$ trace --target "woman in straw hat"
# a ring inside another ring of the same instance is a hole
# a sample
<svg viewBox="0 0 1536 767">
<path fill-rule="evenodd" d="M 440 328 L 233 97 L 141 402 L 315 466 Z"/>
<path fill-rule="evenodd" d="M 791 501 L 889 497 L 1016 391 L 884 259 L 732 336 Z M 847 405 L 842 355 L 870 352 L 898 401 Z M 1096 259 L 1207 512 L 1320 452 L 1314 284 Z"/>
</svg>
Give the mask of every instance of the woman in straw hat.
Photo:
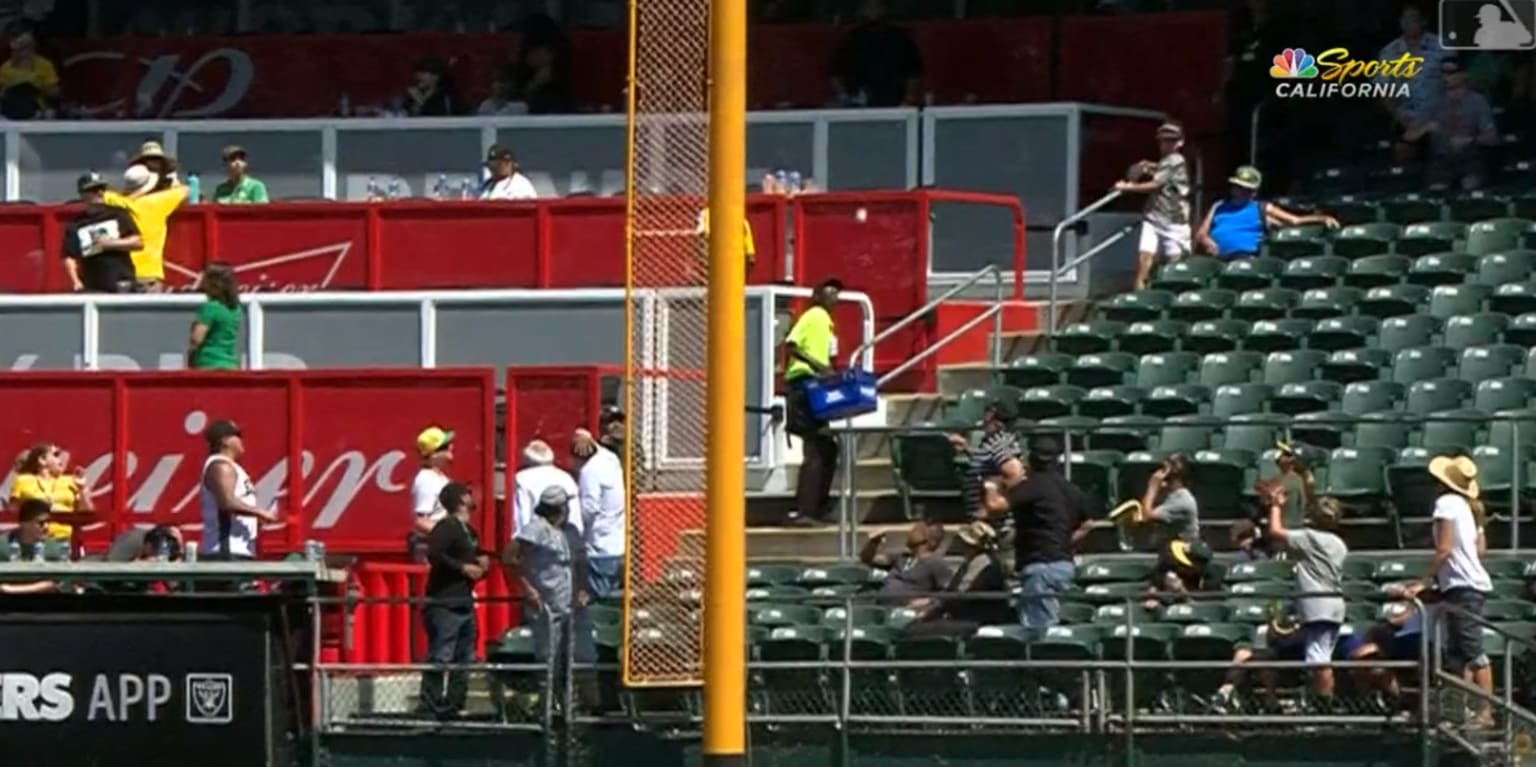
<svg viewBox="0 0 1536 767">
<path fill-rule="evenodd" d="M 1433 515 L 1434 554 L 1422 578 L 1397 590 L 1407 596 L 1415 596 L 1428 587 L 1439 593 L 1441 603 L 1454 608 L 1442 612 L 1445 627 L 1443 652 L 1445 669 L 1452 674 L 1460 674 L 1491 695 L 1492 677 L 1490 660 L 1484 650 L 1481 618 L 1487 594 L 1492 590 L 1491 578 L 1480 560 L 1486 546 L 1484 531 L 1485 512 L 1479 498 L 1476 463 L 1464 456 L 1437 456 L 1429 463 L 1428 472 L 1441 484 L 1441 493 L 1435 503 Z M 1478 712 L 1478 724 L 1487 725 L 1492 723 L 1492 712 L 1485 704 Z"/>
</svg>

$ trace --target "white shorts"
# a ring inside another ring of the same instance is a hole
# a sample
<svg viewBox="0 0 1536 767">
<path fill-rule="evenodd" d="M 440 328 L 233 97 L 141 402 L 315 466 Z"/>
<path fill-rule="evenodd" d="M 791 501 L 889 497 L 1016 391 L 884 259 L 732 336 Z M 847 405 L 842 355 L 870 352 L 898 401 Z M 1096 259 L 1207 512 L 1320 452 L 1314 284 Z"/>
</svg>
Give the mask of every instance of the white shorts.
<svg viewBox="0 0 1536 767">
<path fill-rule="evenodd" d="M 1141 226 L 1138 252 L 1160 254 L 1171 260 L 1181 258 L 1191 253 L 1191 230 L 1189 225 L 1157 225 L 1144 221 Z"/>
<path fill-rule="evenodd" d="M 1306 663 L 1314 665 L 1324 665 L 1332 662 L 1340 630 L 1340 624 L 1322 621 L 1308 623 L 1302 626 L 1302 638 L 1304 645 L 1304 659 Z"/>
</svg>

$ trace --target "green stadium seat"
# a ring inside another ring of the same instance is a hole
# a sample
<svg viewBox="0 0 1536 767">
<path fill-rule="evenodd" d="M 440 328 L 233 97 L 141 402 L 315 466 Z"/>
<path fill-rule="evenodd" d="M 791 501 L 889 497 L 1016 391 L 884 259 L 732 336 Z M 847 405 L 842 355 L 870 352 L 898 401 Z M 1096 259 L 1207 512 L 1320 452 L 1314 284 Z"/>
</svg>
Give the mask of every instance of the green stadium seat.
<svg viewBox="0 0 1536 767">
<path fill-rule="evenodd" d="M 1529 355 L 1528 355 L 1524 372 L 1526 376 L 1536 378 L 1536 349 L 1532 349 Z"/>
<path fill-rule="evenodd" d="M 1443 284 L 1458 284 L 1466 281 L 1467 277 L 1476 270 L 1478 261 L 1476 257 L 1464 253 L 1435 252 L 1418 256 L 1414 261 L 1407 280 L 1413 284 L 1430 287 Z"/>
<path fill-rule="evenodd" d="M 1462 221 L 1477 221 L 1487 219 L 1500 218 L 1510 215 L 1510 202 L 1507 196 L 1484 190 L 1475 190 L 1447 200 L 1447 214 L 1451 220 Z"/>
<path fill-rule="evenodd" d="M 1408 385 L 1404 403 L 1404 410 L 1410 414 L 1423 415 L 1437 411 L 1457 409 L 1470 399 L 1472 392 L 1471 385 L 1465 381 L 1455 379 L 1439 378 L 1440 379 L 1418 380 Z"/>
<path fill-rule="evenodd" d="M 1440 321 L 1422 314 L 1388 318 L 1381 323 L 1378 330 L 1377 341 L 1375 345 L 1395 354 L 1407 348 L 1428 346 L 1433 343 L 1433 336 L 1440 331 Z"/>
<path fill-rule="evenodd" d="M 1494 413 L 1503 420 L 1494 420 L 1488 424 L 1488 435 L 1486 444 L 1498 447 L 1510 453 L 1514 452 L 1518 440 L 1521 455 L 1532 455 L 1533 448 L 1536 448 L 1536 410 L 1528 409 L 1519 409 Z"/>
<path fill-rule="evenodd" d="M 1442 453 L 1442 447 L 1405 447 L 1398 451 L 1393 462 L 1386 468 L 1386 479 L 1392 504 L 1397 509 L 1407 511 L 1421 509 L 1427 512 L 1440 492 L 1438 484 L 1426 471 L 1428 463 L 1434 456 Z"/>
<path fill-rule="evenodd" d="M 1103 503 L 1112 504 L 1114 489 L 1114 471 L 1123 457 L 1122 453 L 1110 450 L 1089 449 L 1073 452 L 1067 466 L 1072 482 L 1091 497 Z"/>
<path fill-rule="evenodd" d="M 1230 621 L 1251 626 L 1259 626 L 1267 624 L 1271 618 L 1271 608 L 1272 604 L 1269 600 L 1255 599 L 1228 599 L 1227 604 Z"/>
<path fill-rule="evenodd" d="M 1375 222 L 1348 226 L 1340 230 L 1334 238 L 1332 244 L 1332 254 L 1346 258 L 1358 258 L 1380 253 L 1391 252 L 1394 241 L 1401 236 L 1402 229 L 1398 224 L 1386 222 Z"/>
<path fill-rule="evenodd" d="M 888 611 L 883 608 L 867 605 L 855 605 L 850 608 L 843 606 L 830 607 L 823 613 L 821 625 L 830 630 L 844 629 L 849 627 L 858 628 L 865 628 L 875 626 L 884 626 Z"/>
<path fill-rule="evenodd" d="M 1372 575 L 1374 581 L 1381 584 L 1402 582 L 1419 578 L 1423 575 L 1430 559 L 1427 555 L 1400 554 L 1379 559 Z"/>
<path fill-rule="evenodd" d="M 1161 622 L 1181 624 L 1194 624 L 1217 623 L 1225 621 L 1228 613 L 1226 606 L 1222 602 L 1200 601 L 1196 602 L 1178 602 L 1164 605 L 1158 617 Z"/>
<path fill-rule="evenodd" d="M 1519 315 L 1512 319 L 1501 336 L 1502 342 L 1528 347 L 1536 346 L 1536 312 Z"/>
<path fill-rule="evenodd" d="M 1485 602 L 1482 614 L 1483 619 L 1497 622 L 1518 621 L 1524 621 L 1536 618 L 1536 612 L 1532 612 L 1536 606 L 1524 601 L 1500 599 Z"/>
<path fill-rule="evenodd" d="M 1379 380 L 1392 363 L 1392 354 L 1380 348 L 1371 347 L 1339 350 L 1332 353 L 1317 370 L 1321 378 L 1345 384 Z"/>
<path fill-rule="evenodd" d="M 1132 386 L 1109 386 L 1090 389 L 1077 404 L 1077 412 L 1081 415 L 1099 419 L 1135 414 L 1140 402 L 1145 395 L 1144 389 Z"/>
<path fill-rule="evenodd" d="M 1490 599 L 1497 600 L 1513 600 L 1526 598 L 1527 589 L 1525 584 L 1519 580 L 1501 579 L 1493 579 L 1492 584 L 1493 588 L 1489 595 Z"/>
<path fill-rule="evenodd" d="M 938 433 L 898 434 L 892 436 L 890 443 L 892 472 L 895 484 L 906 508 L 910 509 L 914 498 L 924 495 L 948 495 L 960 492 L 964 475 L 959 457 L 945 435 Z"/>
<path fill-rule="evenodd" d="M 799 584 L 810 588 L 847 585 L 854 586 L 863 586 L 876 582 L 876 573 L 862 564 L 837 564 L 833 565 L 820 565 L 803 568 L 799 578 Z M 810 623 L 820 623 L 819 619 Z"/>
<path fill-rule="evenodd" d="M 1536 283 L 1530 282 L 1504 284 L 1496 287 L 1488 302 L 1490 311 L 1497 313 L 1513 316 L 1532 312 L 1536 312 Z"/>
<path fill-rule="evenodd" d="M 1293 420 L 1291 426 L 1291 437 L 1297 441 L 1319 448 L 1329 450 L 1344 446 L 1346 434 L 1354 429 L 1354 422 L 1352 418 L 1336 411 L 1328 410 L 1299 414 Z"/>
<path fill-rule="evenodd" d="M 810 595 L 810 589 L 797 585 L 783 585 L 779 586 L 764 587 L 752 586 L 747 589 L 746 600 L 754 606 L 777 602 L 791 603 L 807 599 Z"/>
<path fill-rule="evenodd" d="M 1230 319 L 1215 319 L 1195 322 L 1183 339 L 1182 345 L 1185 350 L 1200 354 L 1238 350 L 1250 329 L 1250 325 L 1246 320 Z"/>
<path fill-rule="evenodd" d="M 1300 226 L 1282 228 L 1275 231 L 1265 244 L 1265 249 L 1269 255 L 1285 260 L 1324 255 L 1327 249 L 1326 228 L 1319 225 L 1304 225 Z"/>
<path fill-rule="evenodd" d="M 1096 625 L 1103 627 L 1118 625 L 1140 625 L 1156 622 L 1156 612 L 1146 609 L 1143 601 L 1132 601 L 1099 605 L 1095 610 L 1092 622 Z M 1130 619 L 1126 618 L 1129 611 Z"/>
<path fill-rule="evenodd" d="M 988 715 L 1017 714 L 1020 697 L 1033 697 L 1034 691 L 1039 685 L 1032 670 L 1021 666 L 987 667 L 984 672 L 972 674 L 970 679 L 972 692 L 982 712 Z M 1020 625 L 980 626 L 974 635 L 966 640 L 964 647 L 965 656 L 970 660 L 1001 662 L 1019 662 L 1029 660 L 1029 632 Z"/>
<path fill-rule="evenodd" d="M 1158 450 L 1164 453 L 1191 453 L 1208 449 L 1216 432 L 1221 428 L 1221 419 L 1199 415 L 1180 415 L 1170 417 L 1159 433 Z"/>
<path fill-rule="evenodd" d="M 1062 374 L 1076 360 L 1073 355 L 1056 352 L 1037 352 L 1030 355 L 1013 360 L 1009 367 L 1003 371 L 1003 382 L 1008 385 L 1022 389 L 1055 385 L 1061 382 Z"/>
<path fill-rule="evenodd" d="M 1405 414 L 1394 412 L 1367 413 L 1354 428 L 1355 444 L 1359 446 L 1386 447 L 1395 450 L 1408 444 L 1411 425 Z"/>
<path fill-rule="evenodd" d="M 1301 301 L 1290 311 L 1293 317 L 1320 320 L 1326 318 L 1351 314 L 1363 293 L 1357 288 L 1343 286 L 1309 290 L 1302 294 Z"/>
<path fill-rule="evenodd" d="M 893 630 L 903 630 L 915 620 L 917 616 L 915 611 L 908 607 L 897 607 L 891 609 L 888 613 L 886 618 L 885 625 Z"/>
<path fill-rule="evenodd" d="M 1226 576 L 1228 583 L 1239 583 L 1257 581 L 1283 581 L 1293 578 L 1294 563 L 1286 560 L 1261 560 L 1257 561 L 1234 563 L 1228 570 Z"/>
<path fill-rule="evenodd" d="M 587 611 L 589 620 L 594 627 L 614 626 L 622 623 L 623 609 L 614 605 L 599 603 L 590 604 Z"/>
<path fill-rule="evenodd" d="M 1414 284 L 1400 284 L 1375 287 L 1367 290 L 1357 307 L 1358 312 L 1363 315 L 1381 318 L 1414 314 L 1423 305 L 1429 294 L 1430 288 Z"/>
<path fill-rule="evenodd" d="M 1116 295 L 1103 306 L 1102 315 L 1105 320 L 1128 323 L 1161 319 L 1168 308 L 1173 302 L 1176 294 L 1165 290 L 1143 290 Z"/>
<path fill-rule="evenodd" d="M 1029 645 L 1029 659 L 1036 662 L 1079 663 L 1096 660 L 1099 656 L 1098 645 L 1100 627 L 1093 625 L 1059 625 L 1048 628 Z M 1061 714 L 1059 699 L 1065 698 L 1069 708 L 1082 707 L 1083 671 L 1035 667 L 1033 675 L 1037 682 L 1033 687 L 1040 691 L 1037 709 L 1057 715 Z"/>
<path fill-rule="evenodd" d="M 1442 201 L 1436 197 L 1422 194 L 1413 190 L 1396 195 L 1380 204 L 1384 221 L 1406 226 L 1418 221 L 1437 220 L 1441 217 Z M 1394 166 L 1387 171 L 1394 186 L 1401 186 L 1409 177 L 1407 169 L 1400 166 Z M 1379 178 L 1376 183 L 1381 184 L 1388 180 Z"/>
<path fill-rule="evenodd" d="M 1392 368 L 1393 381 L 1407 386 L 1422 381 L 1442 378 L 1448 370 L 1456 364 L 1457 354 L 1453 349 L 1437 346 L 1423 346 L 1403 349 L 1396 353 Z"/>
<path fill-rule="evenodd" d="M 1352 194 L 1347 194 L 1324 201 L 1323 207 L 1343 225 L 1374 222 L 1380 220 L 1380 207 L 1376 201 Z"/>
<path fill-rule="evenodd" d="M 1170 352 L 1144 355 L 1139 360 L 1135 385 L 1144 389 L 1186 383 L 1192 372 L 1199 366 L 1200 356 L 1192 352 Z"/>
<path fill-rule="evenodd" d="M 944 665 L 929 667 L 902 667 L 895 671 L 896 683 L 903 713 L 910 715 L 951 717 L 968 714 L 967 678 L 963 666 L 954 662 L 961 659 L 962 642 L 958 639 L 944 636 L 901 637 L 892 644 L 892 658 L 897 661 L 940 663 Z"/>
<path fill-rule="evenodd" d="M 1441 285 L 1432 289 L 1429 304 L 1429 315 L 1441 320 L 1458 315 L 1476 314 L 1483 310 L 1483 304 L 1492 290 L 1486 286 L 1471 284 Z"/>
<path fill-rule="evenodd" d="M 1179 384 L 1167 386 L 1158 386 L 1150 389 L 1142 402 L 1142 412 L 1149 416 L 1167 417 L 1181 415 L 1197 414 L 1210 397 L 1210 388 L 1196 384 Z"/>
<path fill-rule="evenodd" d="M 1199 622 L 1184 625 L 1181 633 L 1172 640 L 1170 653 L 1173 660 L 1192 661 L 1230 661 L 1238 647 L 1252 643 L 1254 633 L 1253 626 L 1240 623 Z M 1220 685 L 1225 679 L 1228 669 L 1217 667 L 1199 667 L 1175 671 L 1175 686 L 1181 697 L 1193 697 L 1197 700 Z"/>
<path fill-rule="evenodd" d="M 1097 556 L 1088 555 L 1076 569 L 1076 579 L 1078 583 L 1085 586 L 1099 583 L 1130 582 L 1145 584 L 1156 562 L 1149 558 L 1132 558 Z"/>
<path fill-rule="evenodd" d="M 1027 433 L 1034 434 L 1042 434 L 1056 437 L 1061 444 L 1070 446 L 1071 451 L 1086 450 L 1089 437 L 1099 424 L 1099 418 L 1083 415 L 1071 415 L 1045 419 L 1038 422 Z"/>
<path fill-rule="evenodd" d="M 1181 626 L 1174 624 L 1148 623 L 1128 626 L 1124 625 L 1105 626 L 1100 642 L 1101 657 L 1108 661 L 1122 661 L 1132 659 L 1163 661 L 1171 659 L 1171 646 L 1174 638 L 1181 633 Z M 1169 675 L 1159 668 L 1133 672 L 1135 703 L 1138 707 L 1150 707 L 1169 689 Z M 1111 699 L 1124 700 L 1126 676 L 1120 671 L 1105 674 Z"/>
<path fill-rule="evenodd" d="M 1466 238 L 1465 251 L 1476 256 L 1521 248 L 1521 235 L 1530 224 L 1528 220 L 1517 218 L 1497 218 L 1478 221 L 1469 227 Z"/>
<path fill-rule="evenodd" d="M 821 613 L 817 608 L 804 605 L 784 604 L 762 604 L 749 611 L 749 619 L 752 624 L 771 628 L 783 626 L 809 626 L 818 625 L 821 621 Z"/>
<path fill-rule="evenodd" d="M 1331 381 L 1309 381 L 1286 384 L 1279 387 L 1271 401 L 1271 411 L 1291 415 L 1328 410 L 1341 398 L 1343 386 Z"/>
<path fill-rule="evenodd" d="M 1296 383 L 1314 380 L 1319 365 L 1326 360 L 1327 355 L 1322 351 L 1302 349 L 1270 352 L 1264 359 L 1262 377 L 1262 382 L 1271 386 L 1279 386 L 1289 383 Z"/>
<path fill-rule="evenodd" d="M 1454 350 L 1460 350 L 1473 346 L 1479 346 L 1497 343 L 1509 321 L 1506 315 L 1494 313 L 1477 313 L 1449 317 L 1444 321 L 1444 346 Z"/>
<path fill-rule="evenodd" d="M 1465 236 L 1466 226 L 1456 221 L 1427 221 L 1408 225 L 1403 231 L 1401 237 L 1395 242 L 1394 251 L 1399 254 L 1411 257 L 1420 257 L 1428 254 L 1451 251 L 1457 242 Z"/>
<path fill-rule="evenodd" d="M 1386 285 L 1397 284 L 1403 281 L 1411 268 L 1411 260 L 1404 256 L 1389 254 L 1380 254 L 1357 259 L 1350 263 L 1347 271 L 1341 279 L 1343 285 L 1363 289 Z"/>
<path fill-rule="evenodd" d="M 1530 553 L 1488 552 L 1481 557 L 1485 568 L 1493 579 L 1524 579 L 1532 563 Z M 1481 472 L 1483 464 L 1475 451 L 1472 457 L 1479 462 L 1479 480 L 1482 480 Z M 1496 456 L 1488 460 L 1509 462 L 1507 457 Z M 1527 604 L 1528 608 L 1536 610 L 1536 605 Z M 1505 620 L 1523 620 L 1526 618 L 1522 617 Z"/>
<path fill-rule="evenodd" d="M 1121 351 L 1139 355 L 1173 351 L 1177 348 L 1179 340 L 1187 333 L 1190 324 L 1176 320 L 1154 320 L 1131 323 L 1118 339 L 1117 348 Z"/>
<path fill-rule="evenodd" d="M 1201 450 L 1194 453 L 1195 470 L 1192 482 L 1192 491 L 1200 501 L 1201 516 L 1205 519 L 1237 519 L 1247 516 L 1248 510 L 1243 499 L 1246 491 L 1253 485 L 1247 474 L 1256 461 L 1257 453 L 1244 450 L 1224 449 L 1220 450 Z"/>
<path fill-rule="evenodd" d="M 1461 353 L 1458 365 L 1458 375 L 1463 380 L 1474 384 L 1492 379 L 1505 377 L 1520 370 L 1526 355 L 1526 350 L 1520 346 L 1501 344 L 1491 344 L 1484 346 L 1474 346 L 1466 348 Z"/>
<path fill-rule="evenodd" d="M 1129 601 L 1141 600 L 1145 595 L 1149 585 L 1145 582 L 1120 582 L 1116 581 L 1085 585 L 1082 591 L 1082 598 L 1088 602 L 1098 604 L 1123 604 Z"/>
<path fill-rule="evenodd" d="M 792 584 L 796 583 L 804 567 L 791 564 L 749 564 L 747 570 L 747 580 L 748 586 L 771 587 Z"/>
<path fill-rule="evenodd" d="M 1252 381 L 1263 362 L 1263 356 L 1256 352 L 1242 352 L 1234 351 L 1208 353 L 1202 358 L 1197 378 L 1199 384 L 1209 387 L 1214 387 L 1227 384 L 1240 384 Z"/>
<path fill-rule="evenodd" d="M 1167 309 L 1167 316 L 1171 319 L 1177 319 L 1193 322 L 1223 318 L 1236 301 L 1236 294 L 1231 291 L 1219 289 L 1206 289 L 1183 292 L 1177 295 L 1172 303 Z"/>
<path fill-rule="evenodd" d="M 1289 599 L 1295 590 L 1293 580 L 1257 580 L 1229 584 L 1228 591 L 1234 597 L 1245 599 Z"/>
<path fill-rule="evenodd" d="M 1318 256 L 1296 259 L 1287 263 L 1278 280 L 1280 286 L 1291 290 L 1300 291 L 1333 287 L 1339 284 L 1344 275 L 1349 269 L 1350 261 L 1336 256 Z"/>
<path fill-rule="evenodd" d="M 1380 332 L 1380 322 L 1377 318 L 1366 316 L 1337 316 L 1319 320 L 1308 338 L 1309 348 L 1328 352 L 1364 346 Z"/>
<path fill-rule="evenodd" d="M 1121 352 L 1106 352 L 1079 356 L 1071 367 L 1066 370 L 1064 380 L 1066 384 L 1086 389 L 1104 386 L 1115 386 L 1127 383 L 1127 379 L 1133 377 L 1137 363 L 1137 358 L 1129 353 Z"/>
<path fill-rule="evenodd" d="M 1236 303 L 1229 311 L 1231 318 L 1251 321 L 1285 318 L 1292 307 L 1299 301 L 1300 295 L 1297 291 L 1285 288 L 1269 288 L 1247 291 L 1239 295 Z"/>
<path fill-rule="evenodd" d="M 1019 413 L 1022 418 L 1038 421 L 1072 414 L 1076 404 L 1087 393 L 1080 387 L 1065 385 L 1037 387 L 1025 390 L 1024 395 L 1020 402 Z"/>
<path fill-rule="evenodd" d="M 1509 250 L 1485 255 L 1478 259 L 1476 271 L 1476 282 L 1492 288 L 1505 284 L 1530 280 L 1536 273 L 1536 251 L 1526 250 Z"/>
<path fill-rule="evenodd" d="M 1245 384 L 1229 384 L 1216 387 L 1213 393 L 1211 415 L 1220 418 L 1228 418 L 1239 415 L 1264 412 L 1268 400 L 1273 393 L 1273 387 L 1267 384 L 1247 383 Z"/>
<path fill-rule="evenodd" d="M 1346 384 L 1340 402 L 1340 409 L 1345 415 L 1359 416 L 1367 413 L 1393 410 L 1406 392 L 1405 385 L 1396 382 L 1374 380 L 1370 381 L 1358 381 Z"/>
<path fill-rule="evenodd" d="M 1311 320 L 1300 318 L 1273 319 L 1254 322 L 1243 344 L 1244 349 L 1262 353 L 1301 348 L 1307 336 L 1313 329 L 1315 322 Z"/>
<path fill-rule="evenodd" d="M 1326 483 L 1323 493 L 1345 500 L 1365 500 L 1385 496 L 1385 468 L 1394 456 L 1394 451 L 1380 447 L 1362 446 L 1337 448 L 1330 453 Z"/>
<path fill-rule="evenodd" d="M 1124 453 L 1131 453 L 1147 449 L 1152 437 L 1162 427 L 1163 419 L 1151 416 L 1131 415 L 1110 417 L 1104 419 L 1099 430 L 1090 437 L 1090 443 L 1093 448 Z"/>
<path fill-rule="evenodd" d="M 1501 447 L 1492 445 L 1480 445 L 1473 448 L 1470 455 L 1479 468 L 1477 478 L 1484 502 L 1492 506 L 1506 506 L 1509 493 L 1515 483 L 1514 463 L 1515 457 Z M 1494 577 L 1523 577 L 1524 571 L 1512 575 L 1506 571 L 1500 574 L 1493 573 L 1492 563 L 1485 558 L 1485 565 Z M 1525 563 L 1515 560 L 1511 566 L 1517 565 L 1524 569 Z M 1512 560 L 1504 560 L 1507 565 Z"/>
<path fill-rule="evenodd" d="M 1247 450 L 1257 455 L 1274 446 L 1284 433 L 1290 421 L 1285 415 L 1268 413 L 1253 413 L 1235 416 L 1218 437 L 1222 450 Z"/>
<path fill-rule="evenodd" d="M 1071 323 L 1054 335 L 1054 351 L 1073 356 L 1111 351 L 1114 346 L 1114 340 L 1124 331 L 1126 323 L 1107 320 Z"/>
<path fill-rule="evenodd" d="M 1180 261 L 1169 264 L 1162 269 L 1160 274 L 1152 281 L 1151 287 L 1156 290 L 1170 291 L 1175 293 L 1212 287 L 1217 275 L 1223 271 L 1223 265 L 1219 260 L 1208 258 L 1187 258 Z"/>
<path fill-rule="evenodd" d="M 1520 243 L 1520 248 L 1529 250 L 1536 249 L 1536 222 L 1525 229 L 1521 236 Z M 1530 204 L 1529 209 L 1524 211 L 1517 211 L 1521 217 L 1529 218 L 1536 217 L 1536 194 L 1527 195 L 1527 199 Z"/>
<path fill-rule="evenodd" d="M 1059 604 L 1058 618 L 1064 625 L 1073 625 L 1088 624 L 1092 622 L 1096 611 L 1093 606 L 1084 603 L 1067 601 Z"/>
<path fill-rule="evenodd" d="M 961 393 L 957 398 L 952 406 L 946 405 L 945 410 L 945 421 L 958 425 L 968 425 L 973 428 L 981 422 L 986 408 L 990 401 L 989 392 L 984 389 L 972 389 Z"/>
<path fill-rule="evenodd" d="M 1287 267 L 1285 262 L 1275 258 L 1261 256 L 1252 258 L 1237 259 L 1227 263 L 1222 272 L 1216 279 L 1217 287 L 1230 290 L 1243 291 L 1271 287 Z"/>
<path fill-rule="evenodd" d="M 1467 409 L 1456 408 L 1429 412 L 1420 426 L 1420 442 L 1427 446 L 1440 446 L 1464 449 L 1476 443 L 1478 438 L 1479 420 L 1487 416 L 1480 411 Z"/>
</svg>

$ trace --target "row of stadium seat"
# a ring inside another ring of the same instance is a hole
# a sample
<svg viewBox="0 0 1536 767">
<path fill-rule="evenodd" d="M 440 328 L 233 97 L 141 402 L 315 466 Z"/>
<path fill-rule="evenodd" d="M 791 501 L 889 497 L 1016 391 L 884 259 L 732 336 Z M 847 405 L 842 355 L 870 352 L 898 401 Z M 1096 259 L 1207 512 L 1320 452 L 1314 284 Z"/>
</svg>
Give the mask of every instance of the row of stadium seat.
<svg viewBox="0 0 1536 767">
<path fill-rule="evenodd" d="M 1424 313 L 1383 319 L 1367 316 L 1334 316 L 1318 320 L 1297 318 L 1249 321 L 1234 319 L 1205 320 L 1192 323 L 1172 320 L 1141 321 L 1128 323 L 1106 320 L 1070 323 L 1053 338 L 1056 354 L 1079 355 L 1117 351 L 1138 355 L 1183 351 L 1197 354 L 1243 350 L 1259 352 L 1285 351 L 1305 348 L 1321 351 L 1341 351 L 1370 346 L 1390 353 L 1423 346 L 1444 346 L 1455 350 L 1501 342 L 1526 348 L 1536 346 L 1536 312 L 1514 316 L 1493 312 L 1453 315 L 1442 321 Z M 1013 361 L 1014 371 L 1057 366 L 1070 360 L 1044 352 Z M 1029 373 L 1009 371 L 1012 385 L 1027 386 L 1058 382 L 1052 378 L 1033 383 L 1023 378 Z"/>
<path fill-rule="evenodd" d="M 1536 219 L 1536 194 L 1531 194 L 1529 185 L 1511 187 L 1507 193 L 1496 190 L 1476 190 L 1448 196 L 1425 192 L 1417 188 L 1394 191 L 1392 185 L 1378 186 L 1372 191 L 1361 191 L 1366 187 L 1332 183 L 1324 176 L 1324 183 L 1314 189 L 1314 193 L 1278 197 L 1273 201 L 1290 210 L 1327 212 L 1346 225 L 1385 221 L 1405 226 L 1413 223 L 1439 220 L 1469 222 L 1506 218 Z"/>
<path fill-rule="evenodd" d="M 1299 291 L 1284 288 L 1265 288 L 1241 292 L 1217 288 L 1190 290 L 1177 294 L 1159 289 L 1120 294 L 1101 306 L 1101 318 L 1119 322 L 1139 322 L 1166 319 L 1194 322 L 1227 319 L 1252 321 L 1291 318 L 1319 320 L 1354 315 L 1382 319 L 1423 313 L 1444 322 L 1455 316 L 1474 315 L 1487 311 L 1514 316 L 1536 311 L 1536 283 L 1521 282 L 1496 286 L 1464 283 L 1435 285 L 1391 284 L 1362 289 L 1354 287 L 1322 287 Z"/>
<path fill-rule="evenodd" d="M 1536 224 L 1525 218 L 1495 218 L 1468 224 L 1455 221 L 1424 221 L 1403 225 L 1384 221 L 1350 224 L 1334 232 L 1321 225 L 1307 225 L 1281 228 L 1266 240 L 1262 249 L 1262 255 L 1283 259 L 1330 255 L 1351 259 L 1383 254 L 1414 256 L 1443 251 L 1465 252 L 1475 256 L 1523 248 L 1536 248 Z"/>
<path fill-rule="evenodd" d="M 1536 250 L 1509 250 L 1478 256 L 1465 253 L 1429 251 L 1411 256 L 1406 253 L 1371 255 L 1352 260 L 1337 256 L 1305 256 L 1286 261 L 1268 256 L 1237 259 L 1225 262 L 1207 258 L 1191 258 L 1167 265 L 1152 282 L 1151 288 L 1175 293 L 1210 288 L 1244 291 L 1277 287 L 1301 291 L 1340 286 L 1363 289 L 1400 284 L 1433 286 L 1468 282 L 1492 287 L 1536 279 Z"/>
</svg>

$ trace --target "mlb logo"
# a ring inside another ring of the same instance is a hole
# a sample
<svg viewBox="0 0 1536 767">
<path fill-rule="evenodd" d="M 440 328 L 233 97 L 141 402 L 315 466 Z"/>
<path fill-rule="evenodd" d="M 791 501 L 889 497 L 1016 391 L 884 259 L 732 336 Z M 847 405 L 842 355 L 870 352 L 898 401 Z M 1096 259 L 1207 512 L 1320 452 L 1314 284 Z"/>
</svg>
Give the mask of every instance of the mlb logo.
<svg viewBox="0 0 1536 767">
<path fill-rule="evenodd" d="M 1448 50 L 1530 50 L 1536 47 L 1536 6 L 1536 0 L 1440 0 L 1439 10 L 1440 32 L 1442 47 Z"/>
<path fill-rule="evenodd" d="M 233 680 L 231 674 L 211 673 L 188 673 L 185 679 L 185 717 L 188 724 L 219 725 L 232 723 L 233 718 Z"/>
</svg>

